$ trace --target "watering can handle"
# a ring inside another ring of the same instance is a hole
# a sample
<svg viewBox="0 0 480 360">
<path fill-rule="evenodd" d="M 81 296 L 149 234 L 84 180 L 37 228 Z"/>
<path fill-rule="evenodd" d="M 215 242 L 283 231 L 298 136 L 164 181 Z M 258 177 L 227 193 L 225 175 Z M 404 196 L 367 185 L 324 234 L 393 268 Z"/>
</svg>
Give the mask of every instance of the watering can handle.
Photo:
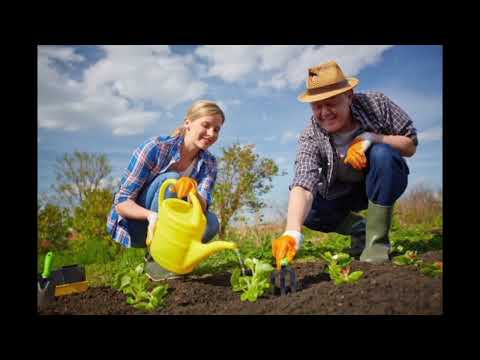
<svg viewBox="0 0 480 360">
<path fill-rule="evenodd" d="M 164 181 L 160 189 L 158 201 L 159 209 L 164 199 L 166 189 L 167 189 L 169 185 L 176 185 L 174 184 L 178 181 L 175 179 L 168 179 Z"/>
</svg>

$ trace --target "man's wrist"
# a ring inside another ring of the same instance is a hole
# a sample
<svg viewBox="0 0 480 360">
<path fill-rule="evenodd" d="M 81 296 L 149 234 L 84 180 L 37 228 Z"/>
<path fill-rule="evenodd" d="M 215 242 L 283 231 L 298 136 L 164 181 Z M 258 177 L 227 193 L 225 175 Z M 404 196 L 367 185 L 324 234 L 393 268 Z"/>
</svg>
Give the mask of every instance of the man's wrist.
<svg viewBox="0 0 480 360">
<path fill-rule="evenodd" d="M 290 236 L 295 239 L 296 245 L 296 250 L 298 251 L 301 247 L 303 245 L 304 237 L 302 233 L 298 231 L 294 230 L 287 230 L 281 235 L 283 236 L 287 235 Z"/>
</svg>

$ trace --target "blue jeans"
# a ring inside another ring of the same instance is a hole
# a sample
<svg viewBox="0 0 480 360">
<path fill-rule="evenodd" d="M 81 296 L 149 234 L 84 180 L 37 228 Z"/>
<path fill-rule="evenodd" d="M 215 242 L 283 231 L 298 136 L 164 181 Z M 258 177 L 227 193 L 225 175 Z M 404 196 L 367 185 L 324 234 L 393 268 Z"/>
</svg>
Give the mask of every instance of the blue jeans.
<svg viewBox="0 0 480 360">
<path fill-rule="evenodd" d="M 311 210 L 305 220 L 304 225 L 313 230 L 325 232 L 333 232 L 348 214 L 352 211 L 357 212 L 368 208 L 368 200 L 378 205 L 387 206 L 392 206 L 395 202 L 403 193 L 407 187 L 409 170 L 407 164 L 398 151 L 389 145 L 385 144 L 373 144 L 366 152 L 368 163 L 365 180 L 354 184 L 354 188 L 348 195 L 332 200 L 327 200 L 317 194 L 314 199 Z"/>
<path fill-rule="evenodd" d="M 166 179 L 177 179 L 180 177 L 178 173 L 174 172 L 168 172 L 159 175 L 147 186 L 141 191 L 136 201 L 137 204 L 147 209 L 158 212 L 158 199 L 160 188 L 163 183 Z M 146 237 L 148 225 L 148 221 L 144 220 L 138 220 L 126 219 L 129 233 L 131 237 L 131 246 L 136 248 L 141 247 L 146 247 Z M 209 242 L 219 231 L 219 224 L 217 216 L 207 210 L 206 216 L 207 222 L 206 230 L 203 236 L 202 242 Z M 176 193 L 172 192 L 169 187 L 165 192 L 165 198 L 169 198 L 176 197 Z"/>
</svg>

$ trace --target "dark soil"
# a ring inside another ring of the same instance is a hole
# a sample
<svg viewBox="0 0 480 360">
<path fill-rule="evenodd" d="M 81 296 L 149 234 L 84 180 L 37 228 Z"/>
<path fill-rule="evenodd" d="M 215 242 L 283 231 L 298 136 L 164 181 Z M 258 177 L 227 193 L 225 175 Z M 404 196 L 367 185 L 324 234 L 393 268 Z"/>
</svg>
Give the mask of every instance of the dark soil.
<svg viewBox="0 0 480 360">
<path fill-rule="evenodd" d="M 357 261 L 352 262 L 352 271 L 363 270 L 365 275 L 355 284 L 336 286 L 323 271 L 325 263 L 320 260 L 315 262 L 301 263 L 294 263 L 293 267 L 296 273 L 299 285 L 297 292 L 282 296 L 267 294 L 253 303 L 240 301 L 240 293 L 234 293 L 230 285 L 230 273 L 219 273 L 203 278 L 185 278 L 169 280 L 169 294 L 164 308 L 152 313 L 137 310 L 126 303 L 126 296 L 113 289 L 105 287 L 91 288 L 84 293 L 60 297 L 56 299 L 38 314 L 96 314 L 103 315 L 166 314 L 170 315 L 213 314 L 268 314 L 289 315 L 293 314 L 384 315 L 441 315 L 443 307 L 442 294 L 442 278 L 432 278 L 422 274 L 413 266 L 396 266 L 391 263 L 383 265 L 373 265 Z M 420 255 L 426 261 L 442 260 L 442 251 L 433 251 Z"/>
</svg>

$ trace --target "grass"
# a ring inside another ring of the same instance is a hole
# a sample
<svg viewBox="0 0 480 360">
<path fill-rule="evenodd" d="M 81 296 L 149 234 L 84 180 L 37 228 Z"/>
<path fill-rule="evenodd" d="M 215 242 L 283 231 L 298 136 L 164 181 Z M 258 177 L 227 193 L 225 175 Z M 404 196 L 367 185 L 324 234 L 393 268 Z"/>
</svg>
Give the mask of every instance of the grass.
<svg viewBox="0 0 480 360">
<path fill-rule="evenodd" d="M 443 243 L 443 221 L 441 200 L 423 187 L 419 187 L 412 190 L 408 195 L 401 199 L 396 206 L 390 236 L 394 255 L 398 255 L 410 250 L 415 250 L 419 252 L 442 249 Z M 117 245 L 108 244 L 103 241 L 96 241 L 92 240 L 81 246 L 77 245 L 67 251 L 54 252 L 53 270 L 66 265 L 79 264 L 85 265 L 87 278 L 91 286 L 110 285 L 113 275 L 126 267 L 134 267 L 143 261 L 145 249 L 124 249 Z M 273 224 L 259 224 L 249 227 L 245 226 L 228 230 L 225 240 L 237 243 L 242 258 L 253 257 L 269 262 L 273 265 L 274 261 L 271 251 L 271 242 L 283 232 L 285 221 L 280 221 Z M 350 246 L 350 237 L 334 233 L 322 233 L 305 228 L 303 233 L 305 237 L 304 245 L 295 258 L 298 262 L 320 259 L 320 254 L 329 251 L 333 253 L 343 251 Z M 239 266 L 239 259 L 234 251 L 223 251 L 207 258 L 194 270 L 193 275 L 199 275 L 218 272 L 229 271 Z M 37 259 L 37 268 L 40 273 L 43 268 L 44 255 L 39 255 Z M 361 215 L 366 216 L 366 211 L 362 211 Z"/>
</svg>

